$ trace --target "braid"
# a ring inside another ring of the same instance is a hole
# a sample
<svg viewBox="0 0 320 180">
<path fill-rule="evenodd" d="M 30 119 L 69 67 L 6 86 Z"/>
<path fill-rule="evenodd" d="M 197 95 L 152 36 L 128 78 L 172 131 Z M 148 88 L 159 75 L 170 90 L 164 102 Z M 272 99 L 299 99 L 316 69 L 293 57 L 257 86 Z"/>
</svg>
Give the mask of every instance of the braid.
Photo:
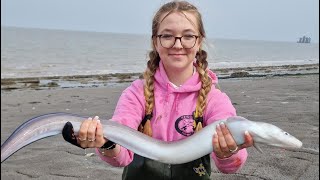
<svg viewBox="0 0 320 180">
<path fill-rule="evenodd" d="M 147 68 L 145 72 L 144 73 L 145 84 L 144 89 L 144 93 L 146 101 L 146 114 L 151 114 L 153 109 L 154 103 L 154 77 L 157 67 L 158 69 L 160 59 L 157 53 L 158 52 L 152 51 L 149 53 L 149 57 L 150 59 L 147 64 Z"/>
<path fill-rule="evenodd" d="M 145 102 L 146 100 L 145 111 L 146 117 L 150 118 L 149 119 L 145 119 L 145 124 L 139 126 L 139 131 L 140 131 L 150 136 L 152 136 L 152 131 L 150 121 L 152 117 L 152 115 L 154 104 L 154 77 L 156 70 L 159 66 L 160 58 L 157 52 L 153 50 L 154 51 L 150 51 L 149 56 L 150 59 L 147 64 L 147 68 L 143 75 L 145 80 L 144 90 Z"/>
<path fill-rule="evenodd" d="M 203 117 L 203 114 L 206 107 L 207 96 L 211 89 L 212 82 L 208 75 L 207 69 L 208 65 L 207 58 L 207 52 L 203 50 L 201 50 L 197 53 L 196 57 L 197 61 L 196 60 L 197 66 L 197 70 L 200 76 L 201 81 L 202 83 L 200 91 L 199 89 L 199 94 L 196 107 L 196 118 Z M 202 122 L 198 122 L 198 123 L 196 126 L 196 131 L 199 131 L 202 127 Z"/>
</svg>

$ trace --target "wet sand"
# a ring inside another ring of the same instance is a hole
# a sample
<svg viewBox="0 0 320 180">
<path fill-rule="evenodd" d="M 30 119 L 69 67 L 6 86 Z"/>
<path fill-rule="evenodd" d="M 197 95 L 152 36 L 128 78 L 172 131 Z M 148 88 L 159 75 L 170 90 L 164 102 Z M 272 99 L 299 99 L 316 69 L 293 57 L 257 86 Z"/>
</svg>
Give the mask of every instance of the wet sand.
<svg viewBox="0 0 320 180">
<path fill-rule="evenodd" d="M 131 82 L 136 79 L 142 77 L 142 73 L 117 73 L 113 74 L 84 75 L 62 76 L 36 77 L 14 78 L 1 78 L 1 91 L 8 91 L 20 89 L 29 89 L 38 90 L 49 89 L 57 87 L 64 88 L 73 88 L 77 87 L 81 88 L 88 87 L 104 87 L 121 83 Z M 305 64 L 301 65 L 293 65 L 271 66 L 245 67 L 213 69 L 213 71 L 218 75 L 219 79 L 242 78 L 245 77 L 261 77 L 280 76 L 303 75 L 310 75 L 319 74 L 319 64 Z"/>
<path fill-rule="evenodd" d="M 235 174 L 221 174 L 213 164 L 212 179 L 227 180 L 256 180 L 260 179 L 267 180 L 289 180 L 293 179 L 310 180 L 319 180 L 319 75 L 289 75 L 271 77 L 267 76 L 259 77 L 221 79 L 219 84 L 222 90 L 228 94 L 237 110 L 238 115 L 245 117 L 251 120 L 272 123 L 292 134 L 303 142 L 303 148 L 298 150 L 285 150 L 277 148 L 261 146 L 265 153 L 261 154 L 253 148 L 248 149 L 249 155 L 245 166 Z M 67 112 L 90 116 L 99 115 L 103 120 L 111 117 L 119 95 L 128 83 L 117 84 L 117 85 L 80 87 L 64 88 L 57 86 L 42 88 L 19 88 L 12 90 L 2 88 L 1 97 L 1 144 L 23 122 L 35 116 L 55 112 Z M 64 179 L 121 179 L 122 168 L 113 167 L 103 162 L 94 154 L 92 149 L 84 150 L 66 143 L 61 136 L 59 135 L 38 141 L 22 149 L 1 164 L 1 179 Z"/>
</svg>

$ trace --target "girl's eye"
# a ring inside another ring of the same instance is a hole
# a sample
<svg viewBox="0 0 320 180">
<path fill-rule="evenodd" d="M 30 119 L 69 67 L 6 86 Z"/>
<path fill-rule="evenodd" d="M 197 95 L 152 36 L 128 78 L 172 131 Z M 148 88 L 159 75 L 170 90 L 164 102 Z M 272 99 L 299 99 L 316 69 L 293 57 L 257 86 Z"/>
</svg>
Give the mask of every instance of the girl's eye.
<svg viewBox="0 0 320 180">
<path fill-rule="evenodd" d="M 195 37 L 193 36 L 195 35 L 184 35 L 184 37 L 191 38 Z"/>
<path fill-rule="evenodd" d="M 196 36 L 192 35 L 185 35 L 182 37 L 186 40 L 190 40 L 194 38 Z"/>
<path fill-rule="evenodd" d="M 173 35 L 168 34 L 164 34 L 160 37 L 166 39 L 172 39 L 173 37 Z"/>
</svg>

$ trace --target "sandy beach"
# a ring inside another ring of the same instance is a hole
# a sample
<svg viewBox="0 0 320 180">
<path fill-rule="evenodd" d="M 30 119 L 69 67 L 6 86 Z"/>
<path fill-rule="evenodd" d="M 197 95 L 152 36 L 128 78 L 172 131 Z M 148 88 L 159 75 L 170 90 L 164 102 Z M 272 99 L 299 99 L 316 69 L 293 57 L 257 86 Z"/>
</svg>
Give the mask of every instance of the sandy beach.
<svg viewBox="0 0 320 180">
<path fill-rule="evenodd" d="M 222 79 L 219 82 L 221 90 L 228 94 L 237 110 L 238 115 L 242 116 L 254 121 L 261 121 L 271 123 L 285 130 L 299 139 L 303 142 L 303 148 L 296 150 L 286 150 L 272 147 L 262 146 L 264 153 L 261 154 L 253 148 L 248 149 L 249 155 L 245 166 L 235 174 L 222 174 L 212 164 L 212 179 L 227 180 L 315 180 L 319 179 L 319 74 L 311 75 L 292 75 L 236 78 Z M 3 143 L 16 128 L 26 120 L 39 115 L 55 112 L 68 112 L 88 116 L 98 115 L 101 119 L 107 119 L 111 117 L 119 96 L 129 82 L 120 84 L 105 86 L 91 86 L 67 88 L 52 86 L 44 89 L 36 88 L 1 89 L 1 143 Z M 121 179 L 122 168 L 113 167 L 103 162 L 94 154 L 92 149 L 83 150 L 64 141 L 61 135 L 43 139 L 23 148 L 1 164 L 1 178 L 6 180 L 33 179 L 52 179 L 56 180 L 87 179 Z"/>
</svg>

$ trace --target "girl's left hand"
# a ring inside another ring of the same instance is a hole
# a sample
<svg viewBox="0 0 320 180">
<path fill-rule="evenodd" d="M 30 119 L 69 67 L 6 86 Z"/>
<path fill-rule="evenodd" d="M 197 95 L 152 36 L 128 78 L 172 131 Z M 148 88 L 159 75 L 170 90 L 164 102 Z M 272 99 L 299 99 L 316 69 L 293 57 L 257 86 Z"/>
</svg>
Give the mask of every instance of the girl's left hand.
<svg viewBox="0 0 320 180">
<path fill-rule="evenodd" d="M 222 159 L 227 158 L 237 153 L 241 149 L 249 147 L 253 145 L 253 139 L 250 134 L 246 131 L 244 135 L 245 137 L 245 143 L 241 145 L 238 146 L 232 136 L 230 132 L 224 123 L 221 123 L 217 125 L 216 129 L 216 133 L 214 134 L 212 142 L 213 146 L 214 152 L 218 158 Z"/>
</svg>

